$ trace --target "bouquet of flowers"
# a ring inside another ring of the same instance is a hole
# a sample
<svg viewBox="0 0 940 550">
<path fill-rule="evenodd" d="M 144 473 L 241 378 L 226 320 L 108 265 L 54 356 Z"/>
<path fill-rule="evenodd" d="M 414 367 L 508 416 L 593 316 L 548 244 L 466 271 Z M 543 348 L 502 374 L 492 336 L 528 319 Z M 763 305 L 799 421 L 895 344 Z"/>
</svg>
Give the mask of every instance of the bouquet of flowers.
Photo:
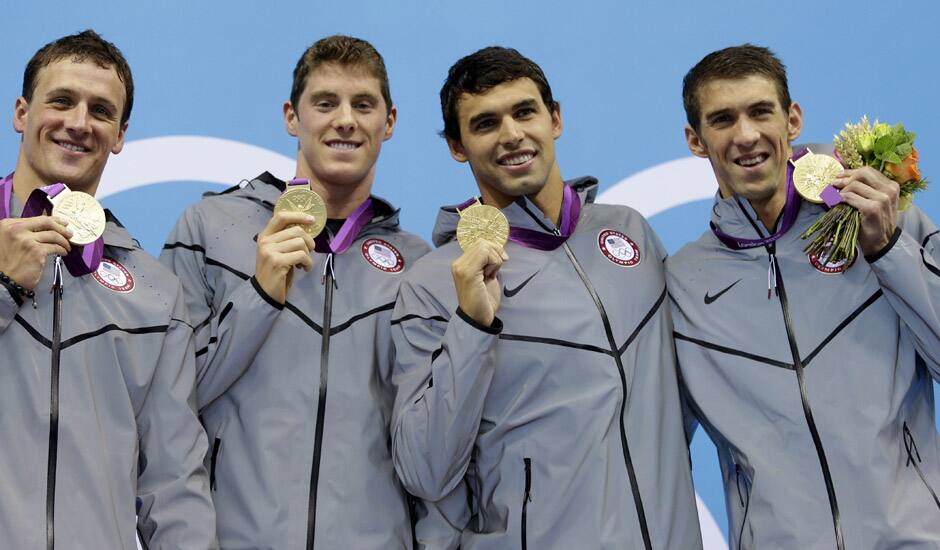
<svg viewBox="0 0 940 550">
<path fill-rule="evenodd" d="M 901 123 L 892 126 L 877 121 L 872 125 L 865 115 L 858 124 L 847 123 L 845 127 L 834 139 L 836 156 L 845 168 L 851 169 L 872 166 L 900 185 L 899 211 L 910 205 L 913 193 L 927 188 L 927 181 L 922 179 L 918 167 L 918 154 L 913 145 L 915 134 L 907 131 Z M 854 207 L 842 202 L 832 207 L 801 235 L 802 239 L 813 238 L 804 251 L 833 264 L 844 260 L 849 266 L 856 257 L 861 214 Z"/>
</svg>

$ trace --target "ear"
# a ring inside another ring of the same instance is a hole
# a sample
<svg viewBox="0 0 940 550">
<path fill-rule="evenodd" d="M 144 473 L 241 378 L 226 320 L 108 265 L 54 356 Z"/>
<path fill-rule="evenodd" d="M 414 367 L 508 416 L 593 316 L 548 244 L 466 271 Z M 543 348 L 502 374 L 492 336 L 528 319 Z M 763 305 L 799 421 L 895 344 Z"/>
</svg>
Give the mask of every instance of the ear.
<svg viewBox="0 0 940 550">
<path fill-rule="evenodd" d="M 291 102 L 289 100 L 284 102 L 283 107 L 283 113 L 285 122 L 285 126 L 288 134 L 296 138 L 298 134 L 297 126 L 298 124 L 298 118 Z"/>
<path fill-rule="evenodd" d="M 29 106 L 27 100 L 22 96 L 16 99 L 14 110 L 13 125 L 16 132 L 21 134 L 25 131 L 28 113 L 28 108 Z"/>
<path fill-rule="evenodd" d="M 461 162 L 467 162 L 468 160 L 464 147 L 460 141 L 454 140 L 448 137 L 446 138 L 447 142 L 451 155 L 456 161 Z"/>
<path fill-rule="evenodd" d="M 561 112 L 560 107 L 560 103 L 556 101 L 551 113 L 553 134 L 553 139 L 557 139 L 561 136 L 563 128 Z"/>
<path fill-rule="evenodd" d="M 119 128 L 117 140 L 114 145 L 111 149 L 111 154 L 119 154 L 122 150 L 125 143 L 125 139 L 126 131 L 128 127 L 128 122 L 121 123 Z"/>
<path fill-rule="evenodd" d="M 394 128 L 397 120 L 397 108 L 393 105 L 390 109 L 387 116 L 386 124 L 386 128 L 383 140 L 387 140 L 392 137 Z"/>
<path fill-rule="evenodd" d="M 792 102 L 788 111 L 788 138 L 791 143 L 798 138 L 801 133 L 802 127 L 802 111 L 800 105 L 796 102 Z"/>
<path fill-rule="evenodd" d="M 709 158 L 707 146 L 702 139 L 690 125 L 686 125 L 684 131 L 687 145 L 691 153 L 696 156 L 702 158 Z"/>
</svg>

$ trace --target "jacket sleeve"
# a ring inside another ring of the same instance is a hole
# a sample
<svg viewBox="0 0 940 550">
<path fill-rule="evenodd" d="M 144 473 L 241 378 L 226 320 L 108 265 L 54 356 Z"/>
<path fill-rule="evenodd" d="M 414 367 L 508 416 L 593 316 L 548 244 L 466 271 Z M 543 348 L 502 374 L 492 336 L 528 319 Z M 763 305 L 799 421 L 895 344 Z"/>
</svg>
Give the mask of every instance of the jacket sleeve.
<svg viewBox="0 0 940 550">
<path fill-rule="evenodd" d="M 436 502 L 432 502 L 415 499 L 414 527 L 418 550 L 458 550 L 460 546 L 460 535 L 470 522 L 470 510 L 468 504 L 468 484 L 461 482 L 451 492 L 442 499 Z"/>
<path fill-rule="evenodd" d="M 223 394 L 247 369 L 263 343 L 283 306 L 269 297 L 252 276 L 224 296 L 216 297 L 216 290 L 207 276 L 206 237 L 198 210 L 190 207 L 180 219 L 168 238 L 160 257 L 161 262 L 174 272 L 182 282 L 186 306 L 195 322 L 195 337 L 198 403 L 200 410 Z"/>
<path fill-rule="evenodd" d="M 396 362 L 393 380 L 397 390 L 392 422 L 392 455 L 397 473 L 409 492 L 426 500 L 437 501 L 449 493 L 462 479 L 467 468 L 482 416 L 483 406 L 495 369 L 495 345 L 503 324 L 497 319 L 492 327 L 482 327 L 458 309 L 453 317 L 426 291 L 412 284 L 409 276 L 401 287 L 393 315 L 392 332 L 396 353 Z"/>
<path fill-rule="evenodd" d="M 892 240 L 883 250 L 872 257 L 866 257 L 878 279 L 887 299 L 899 316 L 903 324 L 910 332 L 918 353 L 924 358 L 934 379 L 940 382 L 940 235 L 932 222 L 914 205 L 899 216 L 899 226 Z"/>
<path fill-rule="evenodd" d="M 14 296 L 12 291 L 6 288 L 4 285 L 0 284 L 0 333 L 4 332 L 13 320 L 22 304 L 22 300 L 18 296 Z"/>
<path fill-rule="evenodd" d="M 217 548 L 215 536 L 215 514 L 209 491 L 208 477 L 203 462 L 208 446 L 207 438 L 195 411 L 195 387 L 192 328 L 187 324 L 182 298 L 178 297 L 159 355 L 156 359 L 150 382 L 137 405 L 136 416 L 140 448 L 137 492 L 139 533 L 142 541 L 151 548 L 198 549 Z"/>
</svg>

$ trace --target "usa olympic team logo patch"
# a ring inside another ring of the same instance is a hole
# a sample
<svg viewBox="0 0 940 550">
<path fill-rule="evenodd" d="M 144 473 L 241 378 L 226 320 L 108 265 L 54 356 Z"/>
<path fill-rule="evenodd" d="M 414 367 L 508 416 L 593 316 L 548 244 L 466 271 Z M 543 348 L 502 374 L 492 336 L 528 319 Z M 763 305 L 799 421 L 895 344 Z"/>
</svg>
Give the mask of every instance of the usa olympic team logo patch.
<svg viewBox="0 0 940 550">
<path fill-rule="evenodd" d="M 121 264 L 115 260 L 107 258 L 103 258 L 93 276 L 100 284 L 113 291 L 121 293 L 129 293 L 134 289 L 135 285 L 133 277 L 129 271 Z"/>
<path fill-rule="evenodd" d="M 808 255 L 809 260 L 812 266 L 818 271 L 825 274 L 841 274 L 852 266 L 857 258 L 853 258 L 852 263 L 847 263 L 846 259 L 838 262 L 829 262 L 828 259 L 829 249 L 825 248 L 821 257 L 812 254 Z"/>
<path fill-rule="evenodd" d="M 631 267 L 637 265 L 641 259 L 641 254 L 637 245 L 627 235 L 615 230 L 607 229 L 600 232 L 598 238 L 598 245 L 601 251 L 608 260 L 618 265 L 626 267 Z"/>
<path fill-rule="evenodd" d="M 381 239 L 367 239 L 362 245 L 361 249 L 364 257 L 369 264 L 384 272 L 395 273 L 402 271 L 404 267 L 404 261 L 402 256 L 398 250 L 391 244 Z"/>
</svg>

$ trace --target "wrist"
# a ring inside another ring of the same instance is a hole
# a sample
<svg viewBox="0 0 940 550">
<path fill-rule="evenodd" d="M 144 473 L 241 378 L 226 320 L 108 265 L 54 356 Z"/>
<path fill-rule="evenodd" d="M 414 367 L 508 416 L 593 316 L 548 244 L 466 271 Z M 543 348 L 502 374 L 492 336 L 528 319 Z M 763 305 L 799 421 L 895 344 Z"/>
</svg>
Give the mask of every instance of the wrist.
<svg viewBox="0 0 940 550">
<path fill-rule="evenodd" d="M 6 288 L 6 289 L 17 303 L 18 305 L 22 305 L 23 299 L 35 300 L 35 292 L 22 286 L 5 273 L 0 270 L 0 285 Z"/>
</svg>

